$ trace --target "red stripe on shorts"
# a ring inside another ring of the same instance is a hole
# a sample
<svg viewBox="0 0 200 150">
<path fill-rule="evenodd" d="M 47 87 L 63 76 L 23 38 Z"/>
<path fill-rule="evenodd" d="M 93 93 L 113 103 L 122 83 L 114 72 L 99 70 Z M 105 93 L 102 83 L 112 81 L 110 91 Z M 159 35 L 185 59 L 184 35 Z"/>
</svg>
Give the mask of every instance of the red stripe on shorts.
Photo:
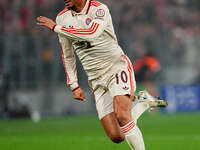
<svg viewBox="0 0 200 150">
<path fill-rule="evenodd" d="M 133 70 L 132 65 L 130 61 L 126 55 L 122 55 L 122 56 L 126 61 L 128 65 L 127 68 L 129 72 L 130 80 L 131 91 L 130 95 L 133 96 L 134 96 L 134 90 L 133 77 Z"/>
</svg>

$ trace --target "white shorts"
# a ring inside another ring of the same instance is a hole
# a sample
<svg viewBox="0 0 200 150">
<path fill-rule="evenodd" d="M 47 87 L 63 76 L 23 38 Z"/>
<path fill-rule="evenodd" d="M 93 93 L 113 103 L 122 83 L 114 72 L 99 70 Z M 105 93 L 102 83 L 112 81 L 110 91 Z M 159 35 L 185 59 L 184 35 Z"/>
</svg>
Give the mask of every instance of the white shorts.
<svg viewBox="0 0 200 150">
<path fill-rule="evenodd" d="M 136 89 L 136 85 L 134 73 L 133 69 L 132 64 L 126 55 L 122 55 L 118 62 L 112 67 L 109 71 L 98 78 L 89 82 L 89 83 L 91 87 L 92 88 L 96 103 L 96 107 L 99 119 L 101 120 L 103 117 L 112 112 L 114 112 L 113 104 L 113 100 L 114 96 L 121 95 L 134 95 L 134 93 Z"/>
</svg>

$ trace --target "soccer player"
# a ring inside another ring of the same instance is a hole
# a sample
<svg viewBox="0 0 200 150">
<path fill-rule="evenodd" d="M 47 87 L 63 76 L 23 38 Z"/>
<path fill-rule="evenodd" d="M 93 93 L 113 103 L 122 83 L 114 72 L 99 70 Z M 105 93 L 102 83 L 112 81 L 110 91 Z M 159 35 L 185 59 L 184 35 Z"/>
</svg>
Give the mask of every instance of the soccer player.
<svg viewBox="0 0 200 150">
<path fill-rule="evenodd" d="M 135 99 L 134 92 L 136 88 L 134 73 L 131 63 L 118 44 L 116 36 L 114 32 L 111 16 L 109 10 L 106 5 L 94 0 L 64 0 L 66 8 L 59 13 L 56 19 L 56 23 L 52 20 L 43 16 L 37 17 L 38 25 L 47 27 L 58 34 L 60 44 L 62 51 L 63 64 L 67 75 L 67 84 L 71 87 L 73 98 L 83 101 L 86 100 L 83 90 L 79 87 L 77 78 L 76 63 L 74 52 L 77 54 L 88 76 L 89 84 L 93 91 L 96 103 L 97 112 L 106 133 L 114 143 L 119 143 L 125 139 L 132 150 L 144 150 L 145 148 L 142 135 L 136 124 L 138 118 L 145 110 L 152 106 L 161 106 L 165 105 L 164 101 L 158 100 L 154 98 L 145 91 L 139 93 L 139 97 L 140 101 L 131 109 L 132 100 Z"/>
</svg>

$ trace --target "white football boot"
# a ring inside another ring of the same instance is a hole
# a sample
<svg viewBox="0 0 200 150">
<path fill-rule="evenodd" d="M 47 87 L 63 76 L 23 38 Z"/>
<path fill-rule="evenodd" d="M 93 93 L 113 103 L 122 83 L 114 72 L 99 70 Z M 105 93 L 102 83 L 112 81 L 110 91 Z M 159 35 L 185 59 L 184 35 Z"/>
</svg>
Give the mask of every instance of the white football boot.
<svg viewBox="0 0 200 150">
<path fill-rule="evenodd" d="M 148 104 L 150 108 L 159 107 L 166 107 L 168 105 L 166 101 L 160 98 L 161 97 L 152 96 L 146 91 L 139 91 L 137 98 L 138 102 L 147 102 L 147 104 Z"/>
</svg>

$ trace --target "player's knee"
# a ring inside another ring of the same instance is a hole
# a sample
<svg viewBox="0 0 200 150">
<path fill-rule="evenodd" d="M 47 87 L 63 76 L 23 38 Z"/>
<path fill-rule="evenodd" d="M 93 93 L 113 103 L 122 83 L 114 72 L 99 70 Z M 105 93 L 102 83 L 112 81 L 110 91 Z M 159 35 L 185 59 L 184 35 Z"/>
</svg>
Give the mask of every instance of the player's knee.
<svg viewBox="0 0 200 150">
<path fill-rule="evenodd" d="M 111 138 L 112 142 L 116 143 L 117 144 L 122 142 L 123 141 L 125 140 L 120 137 L 114 137 L 116 138 Z"/>
<path fill-rule="evenodd" d="M 115 113 L 118 120 L 120 124 L 120 125 L 124 125 L 128 123 L 129 121 L 130 123 L 131 118 L 129 114 L 131 114 L 127 111 L 119 111 L 121 112 L 117 112 Z"/>
<path fill-rule="evenodd" d="M 114 112 L 117 119 L 120 125 L 120 126 L 124 126 L 125 125 L 129 122 L 131 121 L 131 116 L 130 107 L 131 103 L 130 99 L 126 96 L 115 96 L 114 99 Z"/>
<path fill-rule="evenodd" d="M 122 143 L 120 142 L 124 141 L 125 137 L 119 134 L 111 134 L 113 135 L 109 135 L 109 138 L 113 141 L 111 142 L 118 143 Z"/>
</svg>

